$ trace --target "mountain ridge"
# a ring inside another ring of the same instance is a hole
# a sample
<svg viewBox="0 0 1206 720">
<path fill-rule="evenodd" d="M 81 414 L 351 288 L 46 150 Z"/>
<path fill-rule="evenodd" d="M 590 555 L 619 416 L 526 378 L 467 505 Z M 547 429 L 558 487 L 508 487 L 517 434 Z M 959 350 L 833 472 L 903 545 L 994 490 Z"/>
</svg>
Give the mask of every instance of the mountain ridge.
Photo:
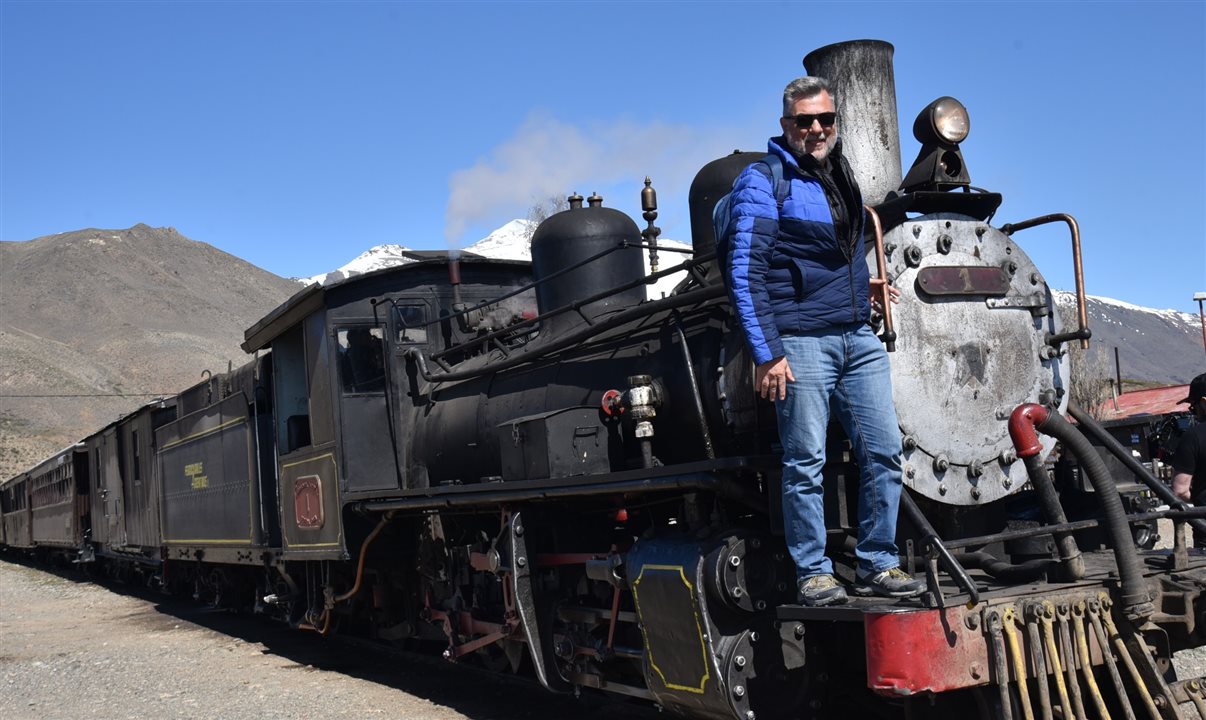
<svg viewBox="0 0 1206 720">
<path fill-rule="evenodd" d="M 140 224 L 124 230 L 90 228 L 15 242 L 0 242 L 0 478 L 129 412 L 156 394 L 173 394 L 199 381 L 204 370 L 216 372 L 247 361 L 239 346 L 245 329 L 299 289 L 295 282 L 277 276 L 203 242 L 187 238 L 173 228 L 154 228 Z"/>
</svg>

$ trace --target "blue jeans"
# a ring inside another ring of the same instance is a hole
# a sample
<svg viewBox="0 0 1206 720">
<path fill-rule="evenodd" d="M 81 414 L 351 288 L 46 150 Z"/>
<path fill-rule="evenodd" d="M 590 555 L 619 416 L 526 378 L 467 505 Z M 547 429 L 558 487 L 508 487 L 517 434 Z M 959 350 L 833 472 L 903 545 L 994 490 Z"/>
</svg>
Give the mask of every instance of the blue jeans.
<svg viewBox="0 0 1206 720">
<path fill-rule="evenodd" d="M 895 535 L 901 488 L 901 438 L 892 397 L 889 359 L 879 340 L 866 324 L 854 323 L 831 328 L 782 337 L 788 363 L 795 380 L 788 385 L 786 400 L 775 402 L 781 443 L 784 449 L 782 482 L 785 537 L 800 577 L 832 573 L 832 562 L 824 555 L 826 539 L 822 482 L 827 430 L 831 409 L 850 438 L 859 468 L 858 542 L 855 548 L 861 574 L 867 575 L 899 566 Z"/>
</svg>

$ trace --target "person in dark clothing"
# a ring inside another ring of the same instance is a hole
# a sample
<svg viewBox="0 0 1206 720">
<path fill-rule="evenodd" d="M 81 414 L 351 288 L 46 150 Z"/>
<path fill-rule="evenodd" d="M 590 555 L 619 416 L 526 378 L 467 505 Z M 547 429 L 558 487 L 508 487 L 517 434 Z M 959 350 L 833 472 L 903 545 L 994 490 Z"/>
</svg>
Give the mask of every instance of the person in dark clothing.
<svg viewBox="0 0 1206 720">
<path fill-rule="evenodd" d="M 1172 490 L 1179 498 L 1197 505 L 1206 504 L 1206 372 L 1194 378 L 1190 384 L 1188 396 L 1181 402 L 1189 404 L 1189 409 L 1197 423 L 1183 434 L 1172 458 L 1171 464 L 1173 469 Z M 1195 545 L 1201 547 L 1206 546 L 1206 536 L 1195 531 Z"/>
<path fill-rule="evenodd" d="M 892 396 L 889 359 L 870 327 L 869 271 L 864 256 L 865 213 L 859 187 L 841 149 L 833 91 L 823 78 L 801 77 L 786 86 L 783 97 L 782 135 L 768 141 L 768 152 L 779 158 L 789 190 L 779 207 L 768 162 L 753 162 L 735 181 L 730 198 L 730 223 L 735 232 L 724 264 L 732 301 L 756 366 L 755 384 L 760 396 L 775 402 L 783 459 L 782 494 L 786 543 L 797 568 L 799 601 L 812 607 L 846 602 L 846 589 L 834 578 L 831 560 L 825 556 L 826 533 L 822 487 L 826 437 L 831 407 L 851 440 L 860 469 L 856 593 L 906 598 L 920 594 L 925 585 L 900 569 L 895 536 L 902 481 L 900 457 L 901 439 Z"/>
</svg>

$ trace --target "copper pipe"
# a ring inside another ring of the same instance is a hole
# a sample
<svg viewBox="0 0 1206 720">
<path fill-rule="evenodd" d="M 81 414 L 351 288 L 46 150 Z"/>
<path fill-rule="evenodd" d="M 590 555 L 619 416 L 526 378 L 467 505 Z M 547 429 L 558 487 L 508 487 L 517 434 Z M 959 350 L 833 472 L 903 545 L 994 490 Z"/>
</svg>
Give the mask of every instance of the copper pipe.
<svg viewBox="0 0 1206 720">
<path fill-rule="evenodd" d="M 334 602 L 342 602 L 352 597 L 359 592 L 363 577 L 363 572 L 366 560 L 368 546 L 394 517 L 394 511 L 388 511 L 382 518 L 374 529 L 366 538 L 362 544 L 358 561 L 356 577 L 353 587 L 345 593 L 334 598 Z"/>
<path fill-rule="evenodd" d="M 361 587 L 368 546 L 393 518 L 395 512 L 391 511 L 385 514 L 371 533 L 367 536 L 362 545 L 358 562 L 356 578 L 353 586 L 349 591 L 334 598 L 334 602 L 342 602 L 352 597 L 359 592 Z M 321 629 L 310 623 L 302 623 L 298 625 L 299 629 L 315 631 L 324 636 L 329 633 L 331 622 L 331 615 L 330 608 L 325 608 L 320 619 L 322 623 Z"/>
<path fill-rule="evenodd" d="M 329 609 L 325 609 L 320 619 L 322 622 L 322 629 L 308 623 L 299 623 L 298 629 L 316 631 L 321 635 L 326 636 L 330 629 L 330 613 Z"/>
<path fill-rule="evenodd" d="M 608 634 L 607 647 L 609 650 L 613 648 L 615 631 L 616 629 L 618 612 L 620 603 L 620 590 L 617 586 L 614 590 Z"/>
<path fill-rule="evenodd" d="M 1204 302 L 1202 299 L 1198 299 L 1200 318 L 1202 330 L 1204 349 L 1206 349 L 1206 308 L 1204 308 Z"/>
<path fill-rule="evenodd" d="M 453 294 L 454 307 L 462 305 L 461 288 L 461 276 L 459 259 L 450 257 L 448 260 L 448 269 L 449 281 Z"/>
<path fill-rule="evenodd" d="M 877 277 L 871 279 L 871 285 L 877 288 L 881 299 L 884 324 L 884 331 L 882 336 L 887 352 L 895 352 L 896 334 L 892 317 L 891 302 L 887 272 L 887 265 L 883 241 L 882 224 L 876 211 L 866 204 L 864 208 L 872 220 L 875 231 L 875 250 L 877 270 Z"/>
<path fill-rule="evenodd" d="M 1089 335 L 1087 312 L 1087 304 L 1084 287 L 1084 278 L 1078 222 L 1072 216 L 1062 213 L 1057 213 L 1042 216 L 1016 223 L 1010 223 L 1002 226 L 1001 231 L 1010 236 L 1018 230 L 1022 230 L 1049 223 L 1061 221 L 1066 222 L 1071 232 L 1074 272 L 1079 326 L 1077 334 L 1082 349 L 1088 349 L 1089 345 L 1088 339 Z"/>
</svg>

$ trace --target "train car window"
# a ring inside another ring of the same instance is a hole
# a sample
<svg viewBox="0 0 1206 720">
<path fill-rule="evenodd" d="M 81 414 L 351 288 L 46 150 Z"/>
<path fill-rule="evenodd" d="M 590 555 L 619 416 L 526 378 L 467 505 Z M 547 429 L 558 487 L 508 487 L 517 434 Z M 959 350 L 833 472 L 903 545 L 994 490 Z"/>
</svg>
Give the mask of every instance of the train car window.
<svg viewBox="0 0 1206 720">
<path fill-rule="evenodd" d="M 352 328 L 337 328 L 336 335 L 342 390 L 346 394 L 371 393 L 382 393 L 385 387 L 385 365 L 383 344 L 384 334 L 380 327 L 354 327 Z"/>
<path fill-rule="evenodd" d="M 396 333 L 398 344 L 426 344 L 428 336 L 426 305 L 412 304 L 410 305 L 398 305 L 394 307 Z"/>
</svg>

